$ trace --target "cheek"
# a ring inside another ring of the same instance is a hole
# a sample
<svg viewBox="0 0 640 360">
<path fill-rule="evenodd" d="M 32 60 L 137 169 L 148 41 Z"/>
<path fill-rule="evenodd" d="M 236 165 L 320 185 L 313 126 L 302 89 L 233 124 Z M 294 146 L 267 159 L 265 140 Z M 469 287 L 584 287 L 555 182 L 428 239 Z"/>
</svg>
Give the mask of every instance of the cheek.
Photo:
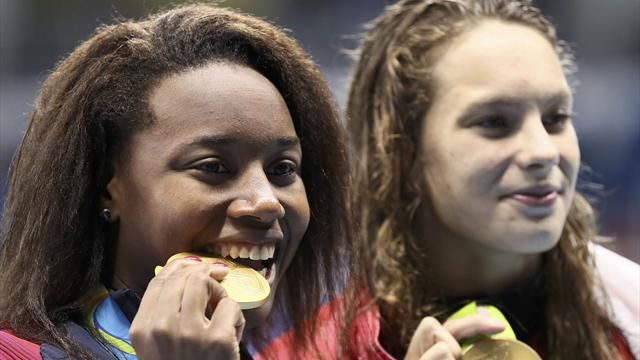
<svg viewBox="0 0 640 360">
<path fill-rule="evenodd" d="M 459 230 L 463 228 L 479 226 L 489 221 L 495 205 L 494 196 L 496 187 L 502 177 L 502 169 L 498 160 L 488 154 L 481 154 L 477 152 L 466 152 L 465 154 L 455 155 L 431 164 L 425 168 L 425 176 L 427 183 L 428 198 L 434 211 L 440 220 L 447 228 Z"/>
<path fill-rule="evenodd" d="M 307 230 L 310 219 L 310 209 L 304 186 L 297 186 L 293 189 L 289 189 L 285 195 L 280 198 L 285 208 L 285 218 L 280 221 L 284 221 L 284 227 L 288 233 L 284 234 L 288 237 L 286 245 L 286 254 L 282 261 L 282 270 L 279 275 L 283 276 L 295 255 L 300 244 Z"/>
<path fill-rule="evenodd" d="M 302 238 L 308 227 L 310 219 L 310 207 L 306 192 L 304 185 L 301 182 L 288 193 L 288 197 L 285 203 L 285 214 L 289 214 L 288 217 L 289 226 L 291 231 L 291 241 L 294 242 L 296 247 L 300 240 Z"/>
<path fill-rule="evenodd" d="M 581 156 L 579 148 L 577 142 L 573 145 L 567 144 L 563 147 L 560 148 L 561 160 L 560 166 L 564 166 L 563 172 L 569 177 L 575 181 L 580 168 Z"/>
</svg>

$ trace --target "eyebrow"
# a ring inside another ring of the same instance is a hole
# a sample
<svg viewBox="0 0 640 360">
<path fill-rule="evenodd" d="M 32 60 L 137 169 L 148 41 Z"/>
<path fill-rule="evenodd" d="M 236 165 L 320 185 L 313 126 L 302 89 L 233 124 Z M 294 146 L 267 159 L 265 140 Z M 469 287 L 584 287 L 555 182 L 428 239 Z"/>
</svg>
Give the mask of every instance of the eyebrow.
<svg viewBox="0 0 640 360">
<path fill-rule="evenodd" d="M 522 103 L 522 98 L 514 96 L 501 96 L 483 98 L 469 104 L 461 117 L 464 118 L 471 116 L 475 113 L 485 109 L 496 108 L 501 108 L 514 109 L 518 110 L 524 107 Z M 572 99 L 571 93 L 561 92 L 544 95 L 538 98 L 538 102 L 545 108 L 562 105 L 568 105 Z"/>
<path fill-rule="evenodd" d="M 239 137 L 224 135 L 205 135 L 197 138 L 181 147 L 185 149 L 196 147 L 204 147 L 211 148 L 229 146 L 242 141 Z M 288 148 L 296 146 L 300 144 L 300 141 L 298 137 L 280 137 L 274 140 L 280 148 Z"/>
</svg>

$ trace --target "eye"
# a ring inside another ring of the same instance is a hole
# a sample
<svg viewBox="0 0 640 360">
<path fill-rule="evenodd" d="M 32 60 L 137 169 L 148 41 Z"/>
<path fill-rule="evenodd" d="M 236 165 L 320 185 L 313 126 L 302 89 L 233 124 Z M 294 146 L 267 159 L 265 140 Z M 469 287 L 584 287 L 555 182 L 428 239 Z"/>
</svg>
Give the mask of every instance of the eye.
<svg viewBox="0 0 640 360">
<path fill-rule="evenodd" d="M 571 114 L 562 112 L 558 112 L 544 117 L 542 120 L 544 126 L 548 133 L 552 133 L 551 134 L 560 132 L 564 129 L 566 125 L 572 118 Z"/>
<path fill-rule="evenodd" d="M 202 162 L 197 164 L 194 168 L 205 173 L 212 174 L 224 174 L 229 173 L 229 171 L 221 162 L 217 161 L 208 161 L 206 162 Z"/>
<path fill-rule="evenodd" d="M 492 115 L 479 119 L 477 123 L 474 125 L 484 129 L 504 129 L 508 127 L 509 123 L 508 119 L 504 116 L 500 115 Z"/>
<path fill-rule="evenodd" d="M 295 174 L 298 168 L 298 166 L 292 161 L 288 160 L 284 160 L 277 163 L 270 167 L 267 172 L 269 175 L 276 176 L 290 176 Z"/>
<path fill-rule="evenodd" d="M 509 117 L 501 114 L 495 114 L 478 118 L 475 122 L 472 123 L 472 128 L 475 128 L 479 133 L 481 135 L 488 138 L 501 138 L 507 136 L 512 133 L 516 125 Z"/>
</svg>

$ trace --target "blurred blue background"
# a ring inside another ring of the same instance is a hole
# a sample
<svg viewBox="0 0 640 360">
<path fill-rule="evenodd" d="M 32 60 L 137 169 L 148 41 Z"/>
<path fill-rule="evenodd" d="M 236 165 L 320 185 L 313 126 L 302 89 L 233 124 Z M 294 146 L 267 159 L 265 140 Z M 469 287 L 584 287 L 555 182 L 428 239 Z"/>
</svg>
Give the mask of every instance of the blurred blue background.
<svg viewBox="0 0 640 360">
<path fill-rule="evenodd" d="M 596 208 L 600 214 L 601 233 L 616 239 L 606 246 L 640 262 L 640 90 L 640 0 L 548 0 L 536 2 L 558 27 L 560 37 L 571 43 L 576 51 L 579 68 L 576 101 L 577 118 L 575 122 L 581 142 L 584 163 L 592 169 L 582 179 L 600 184 L 599 188 L 589 193 L 597 198 Z M 10 161 L 24 129 L 39 86 L 56 63 L 69 53 L 101 24 L 113 22 L 116 17 L 137 18 L 171 3 L 163 0 L 126 1 L 122 0 L 65 1 L 45 0 L 0 0 L 0 185 L 0 204 L 6 191 L 5 182 Z M 374 0 L 230 0 L 221 4 L 265 18 L 289 29 L 316 61 L 327 78 L 340 104 L 344 105 L 351 62 L 342 50 L 355 48 L 363 24 L 375 18 L 390 1 Z"/>
</svg>

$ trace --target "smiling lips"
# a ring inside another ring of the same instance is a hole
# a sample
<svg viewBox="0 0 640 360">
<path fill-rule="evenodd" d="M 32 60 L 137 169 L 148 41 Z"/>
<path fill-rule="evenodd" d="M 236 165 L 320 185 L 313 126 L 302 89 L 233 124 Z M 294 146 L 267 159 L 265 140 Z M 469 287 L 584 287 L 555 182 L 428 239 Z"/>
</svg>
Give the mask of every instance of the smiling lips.
<svg viewBox="0 0 640 360">
<path fill-rule="evenodd" d="M 561 187 L 554 186 L 549 184 L 540 185 L 523 188 L 516 190 L 505 195 L 503 198 L 507 199 L 511 199 L 519 203 L 529 207 L 538 208 L 550 207 L 553 206 L 561 193 Z"/>
<path fill-rule="evenodd" d="M 530 206 L 535 206 L 544 207 L 553 205 L 558 197 L 558 192 L 554 190 L 544 193 L 539 194 L 527 193 L 513 193 L 510 197 L 515 200 Z"/>
</svg>

